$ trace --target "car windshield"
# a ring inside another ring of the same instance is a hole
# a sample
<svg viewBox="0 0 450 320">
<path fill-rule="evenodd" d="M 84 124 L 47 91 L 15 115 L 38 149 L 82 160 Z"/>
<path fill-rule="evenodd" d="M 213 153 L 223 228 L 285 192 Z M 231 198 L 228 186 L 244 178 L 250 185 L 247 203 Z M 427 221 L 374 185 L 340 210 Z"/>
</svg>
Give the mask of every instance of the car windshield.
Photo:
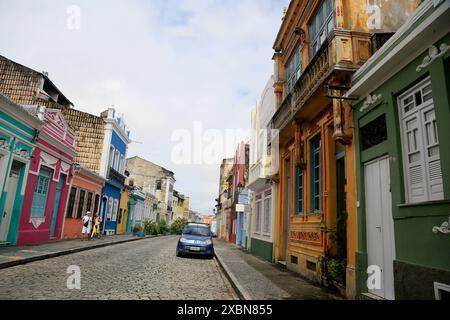
<svg viewBox="0 0 450 320">
<path fill-rule="evenodd" d="M 196 225 L 187 225 L 183 231 L 183 234 L 187 235 L 202 236 L 208 237 L 211 236 L 211 232 L 209 227 L 208 226 Z"/>
</svg>

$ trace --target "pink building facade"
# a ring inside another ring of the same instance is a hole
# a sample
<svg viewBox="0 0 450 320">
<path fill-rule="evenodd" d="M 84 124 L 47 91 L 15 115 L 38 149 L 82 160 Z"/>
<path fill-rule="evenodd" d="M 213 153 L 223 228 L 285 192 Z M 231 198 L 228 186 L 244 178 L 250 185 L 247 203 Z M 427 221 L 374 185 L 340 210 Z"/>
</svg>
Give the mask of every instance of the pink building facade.
<svg viewBox="0 0 450 320">
<path fill-rule="evenodd" d="M 73 176 L 73 171 L 76 142 L 74 131 L 68 127 L 60 110 L 56 109 L 46 109 L 40 106 L 25 107 L 31 113 L 39 117 L 43 117 L 45 124 L 39 135 L 37 146 L 33 153 L 25 191 L 24 200 L 20 221 L 17 245 L 44 242 L 61 239 L 68 194 Z"/>
</svg>

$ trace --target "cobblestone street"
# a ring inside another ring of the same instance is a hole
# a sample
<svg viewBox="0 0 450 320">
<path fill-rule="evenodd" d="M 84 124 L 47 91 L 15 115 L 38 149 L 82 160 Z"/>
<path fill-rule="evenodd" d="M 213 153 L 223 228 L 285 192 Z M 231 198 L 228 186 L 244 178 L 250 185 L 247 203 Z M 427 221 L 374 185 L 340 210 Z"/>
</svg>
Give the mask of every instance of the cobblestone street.
<svg viewBox="0 0 450 320">
<path fill-rule="evenodd" d="M 178 299 L 238 299 L 227 279 L 218 265 L 215 259 L 191 258 L 176 258 L 175 252 L 177 236 L 168 236 L 115 245 L 30 263 L 0 270 L 0 299 Z M 81 290 L 67 288 L 67 280 L 69 276 L 66 269 L 71 265 L 76 265 L 80 267 L 81 273 Z"/>
</svg>

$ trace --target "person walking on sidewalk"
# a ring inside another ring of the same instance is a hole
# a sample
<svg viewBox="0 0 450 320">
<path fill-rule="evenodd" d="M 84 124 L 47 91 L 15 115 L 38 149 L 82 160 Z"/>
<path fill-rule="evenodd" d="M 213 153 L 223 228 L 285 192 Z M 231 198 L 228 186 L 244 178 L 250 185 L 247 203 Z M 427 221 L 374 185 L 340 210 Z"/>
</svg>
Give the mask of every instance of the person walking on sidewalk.
<svg viewBox="0 0 450 320">
<path fill-rule="evenodd" d="M 93 224 L 93 228 L 91 236 L 92 239 L 95 236 L 97 236 L 99 240 L 100 238 L 100 227 L 101 219 L 99 215 L 95 214 L 94 215 Z"/>
<path fill-rule="evenodd" d="M 82 229 L 82 240 L 89 240 L 90 232 L 91 219 L 92 219 L 89 214 L 91 213 L 89 212 L 90 211 L 86 212 L 82 219 L 83 226 Z M 86 237 L 84 236 L 85 234 L 86 236 Z"/>
</svg>

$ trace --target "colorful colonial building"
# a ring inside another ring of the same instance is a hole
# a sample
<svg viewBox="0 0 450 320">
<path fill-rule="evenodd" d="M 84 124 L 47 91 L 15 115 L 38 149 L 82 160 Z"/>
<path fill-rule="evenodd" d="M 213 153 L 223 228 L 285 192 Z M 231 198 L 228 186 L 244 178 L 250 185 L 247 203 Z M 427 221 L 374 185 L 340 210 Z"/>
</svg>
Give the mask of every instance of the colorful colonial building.
<svg viewBox="0 0 450 320">
<path fill-rule="evenodd" d="M 122 190 L 125 188 L 125 163 L 127 147 L 130 142 L 130 132 L 124 123 L 123 116 L 119 115 L 113 108 L 109 108 L 98 116 L 77 110 L 73 109 L 64 109 L 63 113 L 66 120 L 75 131 L 77 135 L 76 163 L 94 173 L 105 180 L 100 201 L 99 213 L 103 222 L 101 227 L 103 234 L 115 234 L 119 215 L 119 207 Z M 95 190 L 88 190 L 92 192 Z"/>
<path fill-rule="evenodd" d="M 271 132 L 269 127 L 269 123 L 275 111 L 275 97 L 273 88 L 274 82 L 273 76 L 271 76 L 264 89 L 255 109 L 252 113 L 252 133 L 249 152 L 249 176 L 247 187 L 250 191 L 250 199 L 251 209 L 249 234 L 250 242 L 250 249 L 252 253 L 272 263 L 273 255 L 274 210 L 275 204 L 275 185 L 271 178 L 277 172 L 276 161 L 278 156 L 276 148 L 272 153 L 272 146 L 276 147 L 276 143 L 272 143 L 267 140 L 271 138 Z"/>
<path fill-rule="evenodd" d="M 353 84 L 346 97 L 357 99 L 353 105 L 356 146 L 356 169 L 358 196 L 358 248 L 357 252 L 358 270 L 358 291 L 366 296 L 389 299 L 445 299 L 450 293 L 450 145 L 447 140 L 450 136 L 450 1 L 438 1 L 424 0 L 406 22 L 369 60 L 353 77 Z M 367 287 L 368 275 L 380 277 L 380 287 Z"/>
<path fill-rule="evenodd" d="M 233 157 L 228 159 L 223 159 L 220 167 L 219 188 L 219 195 L 216 199 L 216 209 L 217 231 L 217 235 L 219 239 L 224 240 L 228 240 L 228 218 L 230 214 L 231 204 L 231 193 L 227 190 L 230 190 L 231 186 L 230 180 L 232 175 L 231 171 L 233 164 Z"/>
<path fill-rule="evenodd" d="M 61 239 L 65 210 L 71 182 L 73 177 L 73 165 L 76 143 L 74 131 L 67 125 L 62 114 L 61 110 L 47 108 L 40 106 L 26 106 L 27 111 L 37 117 L 44 112 L 44 125 L 39 135 L 36 147 L 33 152 L 29 173 L 26 186 L 19 227 L 17 244 L 45 242 L 54 239 Z"/>
<path fill-rule="evenodd" d="M 244 221 L 247 221 L 246 217 L 248 213 L 248 192 L 245 187 L 248 176 L 248 167 L 249 145 L 243 142 L 238 144 L 236 149 L 231 170 L 231 174 L 229 178 L 230 182 L 228 191 L 231 202 L 231 209 L 228 218 L 228 242 L 237 243 L 237 234 L 239 234 L 239 244 L 241 244 L 241 240 L 243 240 L 243 235 L 246 224 Z"/>
<path fill-rule="evenodd" d="M 65 213 L 65 218 L 63 230 L 63 238 L 66 239 L 82 238 L 82 218 L 85 212 L 90 211 L 93 215 L 98 215 L 100 211 L 100 201 L 105 180 L 105 179 L 97 174 L 93 171 L 75 163 L 74 170 L 74 176 L 72 180 L 72 184 Z"/>
<path fill-rule="evenodd" d="M 16 104 L 0 93 L 0 205 L 0 210 L 3 214 L 0 217 L 0 243 L 8 243 L 13 245 L 17 243 L 19 226 L 29 171 L 30 165 L 31 157 L 36 147 L 36 141 L 43 124 L 43 113 L 37 117 L 32 115 L 22 107 Z"/>
<path fill-rule="evenodd" d="M 331 284 L 349 297 L 356 297 L 357 209 L 355 167 L 355 144 L 353 124 L 350 104 L 341 98 L 351 84 L 351 75 L 368 60 L 372 53 L 372 34 L 395 32 L 405 21 L 410 13 L 415 9 L 416 1 L 402 0 L 379 3 L 362 0 L 311 0 L 307 1 L 291 0 L 274 44 L 276 111 L 272 119 L 272 128 L 279 130 L 279 173 L 275 180 L 277 184 L 274 244 L 274 259 L 285 263 L 288 268 L 322 284 Z"/>
<path fill-rule="evenodd" d="M 156 198 L 154 202 L 157 219 L 165 219 L 168 224 L 171 223 L 174 210 L 173 203 L 173 194 L 175 181 L 174 173 L 152 162 L 136 156 L 126 160 L 126 165 L 127 169 L 130 173 L 130 179 L 134 180 L 134 185 L 140 188 L 144 193 L 148 193 L 152 195 Z"/>
<path fill-rule="evenodd" d="M 145 203 L 146 195 L 141 189 L 137 187 L 133 187 L 130 193 L 129 204 L 129 217 L 128 230 L 132 230 L 135 225 L 141 225 L 145 218 Z"/>
<path fill-rule="evenodd" d="M 127 233 L 127 228 L 129 211 L 130 199 L 130 195 L 132 188 L 126 183 L 125 183 L 121 196 L 119 204 L 119 211 L 117 223 L 117 229 L 116 234 L 123 234 Z"/>
</svg>

